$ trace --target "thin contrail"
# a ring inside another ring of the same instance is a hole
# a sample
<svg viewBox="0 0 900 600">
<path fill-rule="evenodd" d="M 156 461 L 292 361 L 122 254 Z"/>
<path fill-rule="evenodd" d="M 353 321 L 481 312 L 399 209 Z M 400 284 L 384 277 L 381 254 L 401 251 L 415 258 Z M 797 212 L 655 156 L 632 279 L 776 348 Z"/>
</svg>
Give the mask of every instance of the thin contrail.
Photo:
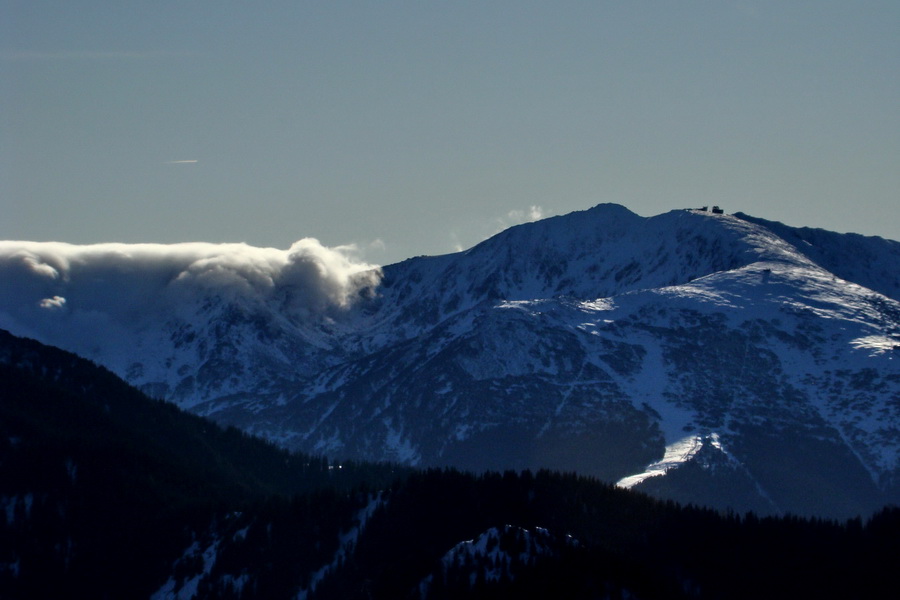
<svg viewBox="0 0 900 600">
<path fill-rule="evenodd" d="M 165 164 L 187 164 L 198 163 L 198 159 L 191 159 L 189 160 L 178 160 L 166 161 Z"/>
</svg>

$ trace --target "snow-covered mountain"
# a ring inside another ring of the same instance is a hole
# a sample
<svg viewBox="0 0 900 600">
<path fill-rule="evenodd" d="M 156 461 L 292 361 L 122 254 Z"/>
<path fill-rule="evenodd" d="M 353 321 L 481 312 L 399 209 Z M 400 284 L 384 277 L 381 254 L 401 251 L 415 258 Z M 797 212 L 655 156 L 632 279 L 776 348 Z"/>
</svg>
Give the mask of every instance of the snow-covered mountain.
<svg viewBox="0 0 900 600">
<path fill-rule="evenodd" d="M 120 248 L 113 273 L 88 286 L 89 259 L 64 261 L 39 245 L 3 248 L 1 275 L 17 288 L 0 296 L 0 327 L 69 349 L 105 365 L 153 394 L 294 448 L 340 457 L 393 460 L 418 465 L 452 465 L 476 469 L 542 467 L 575 470 L 675 498 L 756 510 L 854 514 L 900 498 L 900 242 L 791 227 L 748 217 L 682 209 L 645 219 L 618 205 L 601 205 L 589 210 L 513 227 L 462 253 L 412 259 L 380 269 L 343 269 L 310 260 L 301 263 L 303 278 L 267 271 L 262 284 L 256 271 L 235 269 L 246 284 L 217 288 L 220 272 L 197 260 L 154 273 L 155 288 L 139 284 L 144 267 Z M 188 293 L 174 293 L 198 268 L 204 276 Z"/>
</svg>

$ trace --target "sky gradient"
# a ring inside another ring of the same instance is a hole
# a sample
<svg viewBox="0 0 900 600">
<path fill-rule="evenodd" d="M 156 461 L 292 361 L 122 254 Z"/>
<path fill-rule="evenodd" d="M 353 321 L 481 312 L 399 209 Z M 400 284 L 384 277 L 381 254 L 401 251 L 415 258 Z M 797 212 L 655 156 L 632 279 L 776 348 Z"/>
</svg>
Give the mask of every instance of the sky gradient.
<svg viewBox="0 0 900 600">
<path fill-rule="evenodd" d="M 356 243 L 366 261 L 385 264 L 420 254 L 441 254 L 470 246 L 510 224 L 615 201 L 646 217 L 677 208 L 710 204 L 796 225 L 900 238 L 900 2 L 892 1 L 480 2 L 134 2 L 0 1 L 0 239 L 70 242 L 239 242 L 285 249 L 306 236 L 330 246 Z"/>
</svg>

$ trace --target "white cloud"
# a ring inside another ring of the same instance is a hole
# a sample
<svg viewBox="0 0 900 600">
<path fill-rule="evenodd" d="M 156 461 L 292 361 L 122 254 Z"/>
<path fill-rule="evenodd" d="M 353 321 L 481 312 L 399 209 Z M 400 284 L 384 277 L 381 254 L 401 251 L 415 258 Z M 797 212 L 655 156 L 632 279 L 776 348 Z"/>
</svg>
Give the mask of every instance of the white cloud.
<svg viewBox="0 0 900 600">
<path fill-rule="evenodd" d="M 481 242 L 511 227 L 545 218 L 548 214 L 541 206 L 533 205 L 525 209 L 515 209 L 508 211 L 506 215 L 473 223 L 472 227 L 462 235 L 455 229 L 449 232 L 450 247 L 456 252 L 460 252 Z"/>
<path fill-rule="evenodd" d="M 130 328 L 147 315 L 169 315 L 193 309 L 207 298 L 221 298 L 244 305 L 267 304 L 291 317 L 300 319 L 323 314 L 334 314 L 350 306 L 359 294 L 378 285 L 381 275 L 379 267 L 356 260 L 352 246 L 327 248 L 311 237 L 295 242 L 288 250 L 252 247 L 245 244 L 188 243 L 167 245 L 157 244 L 102 244 L 81 246 L 54 242 L 0 241 L 0 312 L 4 315 L 3 322 L 20 330 L 51 332 L 59 327 L 57 319 L 65 317 L 71 325 L 79 324 L 87 335 L 90 327 Z"/>
<path fill-rule="evenodd" d="M 539 220 L 545 217 L 547 213 L 543 208 L 537 205 L 533 205 L 526 209 L 516 209 L 510 210 L 505 216 L 496 219 L 497 228 L 493 233 L 495 234 L 508 228 L 517 225 Z"/>
<path fill-rule="evenodd" d="M 507 215 L 507 220 L 510 226 L 512 225 L 535 221 L 543 218 L 545 214 L 543 209 L 539 206 L 533 205 L 526 210 L 511 210 Z"/>
<path fill-rule="evenodd" d="M 454 252 L 460 252 L 465 249 L 460 240 L 457 231 L 451 231 L 450 236 L 452 247 Z"/>
<path fill-rule="evenodd" d="M 40 301 L 39 306 L 42 308 L 50 310 L 58 310 L 64 308 L 66 300 L 64 297 L 58 296 L 54 296 L 51 298 L 45 298 Z"/>
</svg>

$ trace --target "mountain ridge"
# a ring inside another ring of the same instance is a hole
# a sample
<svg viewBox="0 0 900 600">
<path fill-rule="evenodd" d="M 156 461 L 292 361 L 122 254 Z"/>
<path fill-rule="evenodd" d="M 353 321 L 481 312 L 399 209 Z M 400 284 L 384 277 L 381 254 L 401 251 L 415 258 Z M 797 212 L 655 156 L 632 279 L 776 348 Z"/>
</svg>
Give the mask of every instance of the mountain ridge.
<svg viewBox="0 0 900 600">
<path fill-rule="evenodd" d="M 751 216 L 738 212 L 734 216 L 743 220 L 766 227 L 796 247 L 816 264 L 842 278 L 878 292 L 895 300 L 900 300 L 900 276 L 893 267 L 900 261 L 900 242 L 876 236 L 865 236 L 854 233 L 841 234 L 818 228 L 797 228 L 788 226 L 782 223 Z M 866 270 L 861 273 L 850 271 L 849 266 L 841 262 L 841 256 L 857 256 L 865 266 L 877 269 L 877 273 L 871 273 Z"/>
<path fill-rule="evenodd" d="M 666 448 L 695 438 L 707 450 L 685 458 L 709 477 L 728 480 L 752 492 L 744 509 L 851 515 L 900 498 L 900 370 L 895 356 L 900 344 L 900 304 L 894 297 L 863 285 L 900 271 L 900 244 L 875 238 L 800 230 L 750 217 L 683 209 L 643 218 L 618 205 L 599 205 L 592 209 L 513 227 L 461 253 L 412 259 L 380 268 L 378 283 L 358 288 L 351 305 L 312 313 L 282 312 L 293 290 L 277 288 L 267 295 L 198 295 L 161 320 L 148 320 L 112 343 L 123 356 L 99 347 L 93 356 L 148 392 L 295 449 L 341 457 L 389 459 L 424 466 L 453 465 L 470 469 L 541 468 L 572 469 L 613 481 L 637 474 L 666 455 Z M 59 288 L 67 303 L 61 310 L 19 310 L 48 338 L 66 335 L 66 325 L 79 315 L 78 297 Z M 666 476 L 639 484 L 678 496 L 678 478 Z M 810 484 L 832 504 L 808 499 Z M 885 280 L 880 289 L 894 295 L 895 280 Z M 709 482 L 711 505 L 724 502 Z"/>
</svg>

